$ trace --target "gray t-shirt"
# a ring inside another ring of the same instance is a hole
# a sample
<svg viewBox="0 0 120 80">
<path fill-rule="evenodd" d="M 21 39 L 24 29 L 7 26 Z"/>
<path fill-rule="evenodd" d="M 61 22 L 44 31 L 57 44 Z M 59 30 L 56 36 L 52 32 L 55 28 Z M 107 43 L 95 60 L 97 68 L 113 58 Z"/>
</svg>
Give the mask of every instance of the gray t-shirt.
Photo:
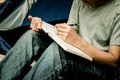
<svg viewBox="0 0 120 80">
<path fill-rule="evenodd" d="M 79 35 L 91 44 L 98 48 L 102 50 L 108 51 L 110 45 L 120 45 L 120 0 L 112 0 L 106 4 L 98 8 L 96 8 L 96 9 L 89 6 L 84 5 L 82 1 L 83 0 L 74 0 L 70 13 L 68 21 L 68 24 L 74 23 L 78 23 L 79 25 L 77 29 L 78 29 L 78 31 Z"/>
</svg>

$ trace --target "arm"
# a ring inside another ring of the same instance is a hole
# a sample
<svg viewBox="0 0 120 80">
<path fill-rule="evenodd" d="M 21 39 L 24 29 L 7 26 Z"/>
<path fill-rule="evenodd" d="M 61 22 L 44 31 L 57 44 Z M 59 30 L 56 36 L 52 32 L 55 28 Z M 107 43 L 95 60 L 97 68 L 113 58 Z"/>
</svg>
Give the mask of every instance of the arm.
<svg viewBox="0 0 120 80">
<path fill-rule="evenodd" d="M 93 58 L 94 60 L 95 61 L 101 64 L 108 65 L 115 67 L 116 67 L 119 60 L 120 54 L 120 46 L 118 46 L 110 45 L 108 52 L 106 52 L 97 48 L 94 46 L 90 44 L 82 38 L 76 33 L 75 29 L 70 26 L 68 26 L 68 25 L 64 23 L 65 24 L 58 24 L 56 25 L 57 29 L 57 33 L 59 36 L 61 38 L 68 43 L 74 46 L 79 48 L 80 49 L 85 53 Z"/>
<path fill-rule="evenodd" d="M 120 46 L 118 46 L 110 45 L 109 51 L 107 52 L 101 50 L 96 48 L 96 47 L 88 43 L 83 39 L 81 39 L 79 38 L 77 42 L 76 41 L 75 45 L 82 50 L 87 54 L 92 57 L 95 61 L 101 63 L 102 64 L 109 65 L 115 67 L 117 66 L 119 60 L 120 54 Z M 78 45 L 79 42 L 80 45 Z"/>
</svg>

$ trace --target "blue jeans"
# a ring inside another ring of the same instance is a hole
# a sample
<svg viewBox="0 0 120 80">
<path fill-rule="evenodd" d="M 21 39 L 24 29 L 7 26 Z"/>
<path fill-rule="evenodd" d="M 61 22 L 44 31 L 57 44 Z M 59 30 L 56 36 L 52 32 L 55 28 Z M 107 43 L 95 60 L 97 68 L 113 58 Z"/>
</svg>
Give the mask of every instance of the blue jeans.
<svg viewBox="0 0 120 80">
<path fill-rule="evenodd" d="M 20 80 L 23 78 L 25 80 L 112 80 L 112 78 L 105 79 L 107 78 L 105 77 L 111 77 L 111 71 L 113 71 L 108 69 L 110 68 L 104 68 L 103 66 L 99 65 L 94 62 L 91 62 L 80 57 L 64 51 L 61 47 L 58 46 L 55 42 L 51 43 L 52 41 L 47 35 L 41 36 L 44 34 L 39 34 L 33 31 L 29 31 L 23 35 L 18 41 L 15 45 L 8 53 L 4 60 L 0 62 L 0 80 Z M 30 71 L 28 69 L 31 63 L 35 58 L 37 62 Z M 21 74 L 24 74 L 21 79 Z M 36 58 L 37 56 L 37 60 Z M 27 68 L 28 70 L 26 70 Z M 28 71 L 28 75 L 27 73 Z M 110 76 L 107 76 L 108 75 Z"/>
<path fill-rule="evenodd" d="M 11 46 L 0 36 L 0 52 L 4 54 L 5 54 L 10 50 Z"/>
<path fill-rule="evenodd" d="M 52 43 L 45 51 L 39 59 L 35 65 L 25 77 L 24 80 L 57 80 L 59 78 L 63 78 L 59 76 L 61 69 L 62 71 L 62 66 L 59 53 L 58 47 L 59 46 L 55 44 L 57 43 Z"/>
<path fill-rule="evenodd" d="M 46 35 L 43 34 L 45 33 L 38 33 L 31 30 L 27 32 L 17 41 L 17 42 L 14 47 L 12 47 L 11 51 L 10 49 L 6 56 L 0 63 L 0 80 L 19 80 L 21 76 L 21 78 L 27 73 L 28 69 L 29 71 L 30 65 L 32 62 L 32 61 L 36 59 L 37 61 L 37 57 L 38 59 L 40 55 L 41 57 L 42 52 L 46 49 L 51 42 L 52 40 Z"/>
<path fill-rule="evenodd" d="M 82 58 L 81 58 L 78 56 L 74 55 L 70 53 L 65 52 L 64 50 L 55 43 L 53 42 L 43 53 L 41 57 L 39 59 L 35 65 L 24 78 L 24 80 L 113 80 L 112 76 L 113 74 L 112 75 L 112 70 L 104 67 L 100 65 L 95 63 L 96 62 L 91 62 Z"/>
</svg>

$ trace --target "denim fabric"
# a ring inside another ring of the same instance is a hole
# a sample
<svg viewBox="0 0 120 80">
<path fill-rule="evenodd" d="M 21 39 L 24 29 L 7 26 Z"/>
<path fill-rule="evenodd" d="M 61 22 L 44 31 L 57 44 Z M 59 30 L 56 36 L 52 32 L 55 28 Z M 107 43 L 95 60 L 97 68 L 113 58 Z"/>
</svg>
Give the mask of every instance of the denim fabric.
<svg viewBox="0 0 120 80">
<path fill-rule="evenodd" d="M 120 80 L 120 65 L 119 63 L 118 67 L 115 68 L 115 80 Z"/>
<path fill-rule="evenodd" d="M 0 52 L 4 54 L 5 54 L 10 50 L 11 46 L 0 36 Z"/>
<path fill-rule="evenodd" d="M 113 80 L 111 76 L 112 76 L 112 72 L 105 72 L 109 69 L 105 70 L 107 69 L 93 62 L 91 62 L 89 61 L 72 54 L 66 52 L 62 49 L 55 43 L 52 43 L 45 51 L 37 62 L 36 64 L 31 70 L 25 77 L 24 80 Z M 106 75 L 109 73 L 109 77 Z"/>
<path fill-rule="evenodd" d="M 28 72 L 26 72 L 27 70 L 25 69 L 28 69 L 31 63 L 36 57 L 36 56 L 40 56 L 41 54 L 45 49 L 51 42 L 49 42 L 49 39 L 51 39 L 45 36 L 47 35 L 43 35 L 39 34 L 38 33 L 31 30 L 27 32 L 18 40 L 18 41 L 12 49 L 8 52 L 6 56 L 0 63 L 0 80 L 18 80 L 20 79 L 19 75 L 20 77 L 22 73 L 23 74 L 25 75 Z"/>
<path fill-rule="evenodd" d="M 66 53 L 64 54 L 66 59 L 67 67 L 68 72 L 67 72 L 70 77 L 66 77 L 66 80 L 113 80 L 113 69 L 109 67 L 106 67 L 96 63 L 97 62 L 92 61 L 94 62 L 91 62 L 85 59 L 75 55 L 68 53 Z"/>
<path fill-rule="evenodd" d="M 60 79 L 63 78 L 59 76 L 58 78 L 58 76 L 62 68 L 61 61 L 60 62 L 60 57 L 58 47 L 58 45 L 54 43 L 52 43 L 45 51 L 38 61 L 37 62 L 36 64 L 31 70 L 25 77 L 24 80 L 57 80 L 59 77 Z"/>
<path fill-rule="evenodd" d="M 66 52 L 54 42 L 55 43 L 50 44 L 53 41 L 46 35 L 42 36 L 43 34 L 42 35 L 37 33 L 33 31 L 28 31 L 27 33 L 23 35 L 15 45 L 8 53 L 4 60 L 0 62 L 0 80 L 19 80 L 23 79 L 19 77 L 21 77 L 21 74 L 23 74 L 24 80 L 112 80 L 112 69 L 106 68 L 102 66 L 95 63 L 96 62 L 91 62 L 80 57 Z M 29 72 L 25 69 L 28 69 L 29 71 L 29 66 L 34 59 L 36 59 L 36 57 L 40 59 L 37 60 L 37 62 Z M 28 74 L 24 77 L 24 75 L 28 72 Z M 38 57 L 41 56 L 40 58 Z M 49 45 L 49 48 L 48 46 Z M 107 77 L 109 78 L 106 78 Z"/>
</svg>

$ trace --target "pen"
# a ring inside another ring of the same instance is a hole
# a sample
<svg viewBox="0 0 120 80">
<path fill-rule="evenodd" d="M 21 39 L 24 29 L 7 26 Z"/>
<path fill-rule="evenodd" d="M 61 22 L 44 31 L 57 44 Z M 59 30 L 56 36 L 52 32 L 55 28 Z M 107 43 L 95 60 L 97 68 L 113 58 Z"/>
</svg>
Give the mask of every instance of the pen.
<svg viewBox="0 0 120 80">
<path fill-rule="evenodd" d="M 78 26 L 80 25 L 76 23 L 74 24 L 67 24 L 70 26 Z"/>
<path fill-rule="evenodd" d="M 78 25 L 79 26 L 80 25 L 76 23 L 74 24 L 68 24 L 68 25 L 73 27 L 73 28 L 77 30 Z M 77 27 L 76 27 L 76 26 L 77 26 Z"/>
</svg>

